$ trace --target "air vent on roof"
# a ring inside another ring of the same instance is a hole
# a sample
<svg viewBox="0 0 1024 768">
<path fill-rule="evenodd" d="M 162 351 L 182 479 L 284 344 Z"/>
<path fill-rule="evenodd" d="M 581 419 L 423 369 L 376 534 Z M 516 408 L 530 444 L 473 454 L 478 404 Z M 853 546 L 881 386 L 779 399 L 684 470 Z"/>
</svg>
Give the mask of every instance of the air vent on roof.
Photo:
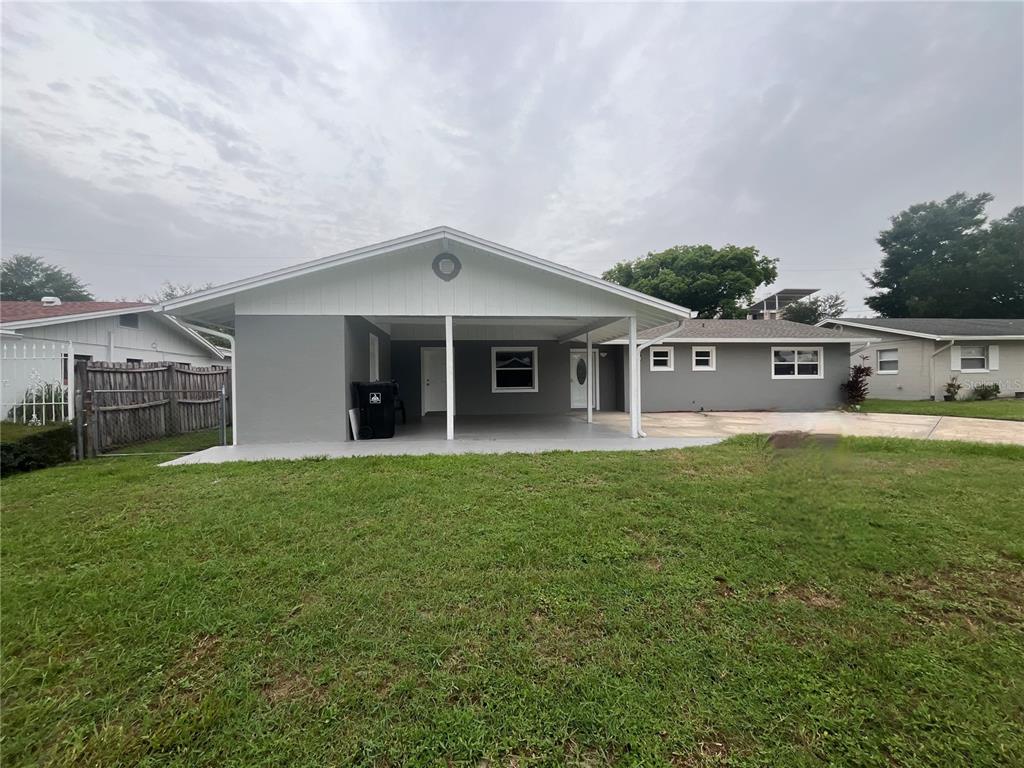
<svg viewBox="0 0 1024 768">
<path fill-rule="evenodd" d="M 54 306 L 58 306 L 62 303 L 60 298 L 55 296 L 44 296 L 41 300 L 42 305 L 48 307 Z"/>
</svg>

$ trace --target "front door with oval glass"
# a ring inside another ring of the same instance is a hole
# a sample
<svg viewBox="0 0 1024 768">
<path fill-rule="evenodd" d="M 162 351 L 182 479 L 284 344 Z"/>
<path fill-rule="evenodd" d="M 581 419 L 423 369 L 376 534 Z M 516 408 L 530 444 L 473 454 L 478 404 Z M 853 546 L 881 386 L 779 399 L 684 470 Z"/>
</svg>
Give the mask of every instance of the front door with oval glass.
<svg viewBox="0 0 1024 768">
<path fill-rule="evenodd" d="M 594 349 L 592 352 L 591 365 L 587 365 L 585 349 L 572 349 L 570 353 L 570 395 L 571 409 L 583 409 L 587 407 L 587 385 L 592 388 L 594 409 L 599 411 L 599 376 L 591 375 L 591 371 L 596 372 L 599 358 L 598 350 Z"/>
</svg>

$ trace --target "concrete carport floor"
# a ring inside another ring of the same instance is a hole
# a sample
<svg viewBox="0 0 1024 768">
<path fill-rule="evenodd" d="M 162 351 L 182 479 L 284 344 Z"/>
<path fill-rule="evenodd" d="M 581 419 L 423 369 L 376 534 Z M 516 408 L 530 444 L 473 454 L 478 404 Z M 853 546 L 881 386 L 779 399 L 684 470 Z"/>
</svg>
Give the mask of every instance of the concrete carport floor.
<svg viewBox="0 0 1024 768">
<path fill-rule="evenodd" d="M 1024 445 L 1024 423 L 1020 422 L 958 417 L 905 414 L 860 413 L 836 411 L 804 412 L 719 412 L 672 412 L 643 414 L 642 428 L 649 437 L 724 437 L 741 434 L 799 431 L 815 434 L 890 437 Z M 628 415 L 620 413 L 602 412 L 595 415 L 595 422 L 611 426 L 628 424 Z"/>
</svg>

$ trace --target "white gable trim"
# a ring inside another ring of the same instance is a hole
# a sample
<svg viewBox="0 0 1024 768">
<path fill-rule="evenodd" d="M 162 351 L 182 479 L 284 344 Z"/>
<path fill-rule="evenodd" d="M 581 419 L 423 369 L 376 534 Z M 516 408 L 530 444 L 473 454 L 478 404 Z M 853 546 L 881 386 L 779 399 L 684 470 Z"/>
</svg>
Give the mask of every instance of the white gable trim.
<svg viewBox="0 0 1024 768">
<path fill-rule="evenodd" d="M 293 278 L 312 274 L 341 265 L 360 261 L 408 247 L 431 242 L 441 237 L 467 246 L 484 250 L 499 256 L 567 278 L 679 317 L 688 318 L 693 314 L 688 309 L 609 282 L 583 272 L 446 227 L 439 227 L 410 235 L 247 278 L 165 302 L 160 307 L 160 311 L 169 312 L 212 300 L 228 297 L 241 291 L 266 286 Z"/>
</svg>

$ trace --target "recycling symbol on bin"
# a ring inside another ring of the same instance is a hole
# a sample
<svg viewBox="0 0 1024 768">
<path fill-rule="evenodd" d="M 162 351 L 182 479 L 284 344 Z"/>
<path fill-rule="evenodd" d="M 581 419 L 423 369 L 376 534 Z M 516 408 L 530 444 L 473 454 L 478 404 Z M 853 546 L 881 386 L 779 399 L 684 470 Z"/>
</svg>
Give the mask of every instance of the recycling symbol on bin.
<svg viewBox="0 0 1024 768">
<path fill-rule="evenodd" d="M 381 392 L 371 392 L 369 396 L 369 403 L 372 405 L 377 405 L 381 404 Z"/>
</svg>

